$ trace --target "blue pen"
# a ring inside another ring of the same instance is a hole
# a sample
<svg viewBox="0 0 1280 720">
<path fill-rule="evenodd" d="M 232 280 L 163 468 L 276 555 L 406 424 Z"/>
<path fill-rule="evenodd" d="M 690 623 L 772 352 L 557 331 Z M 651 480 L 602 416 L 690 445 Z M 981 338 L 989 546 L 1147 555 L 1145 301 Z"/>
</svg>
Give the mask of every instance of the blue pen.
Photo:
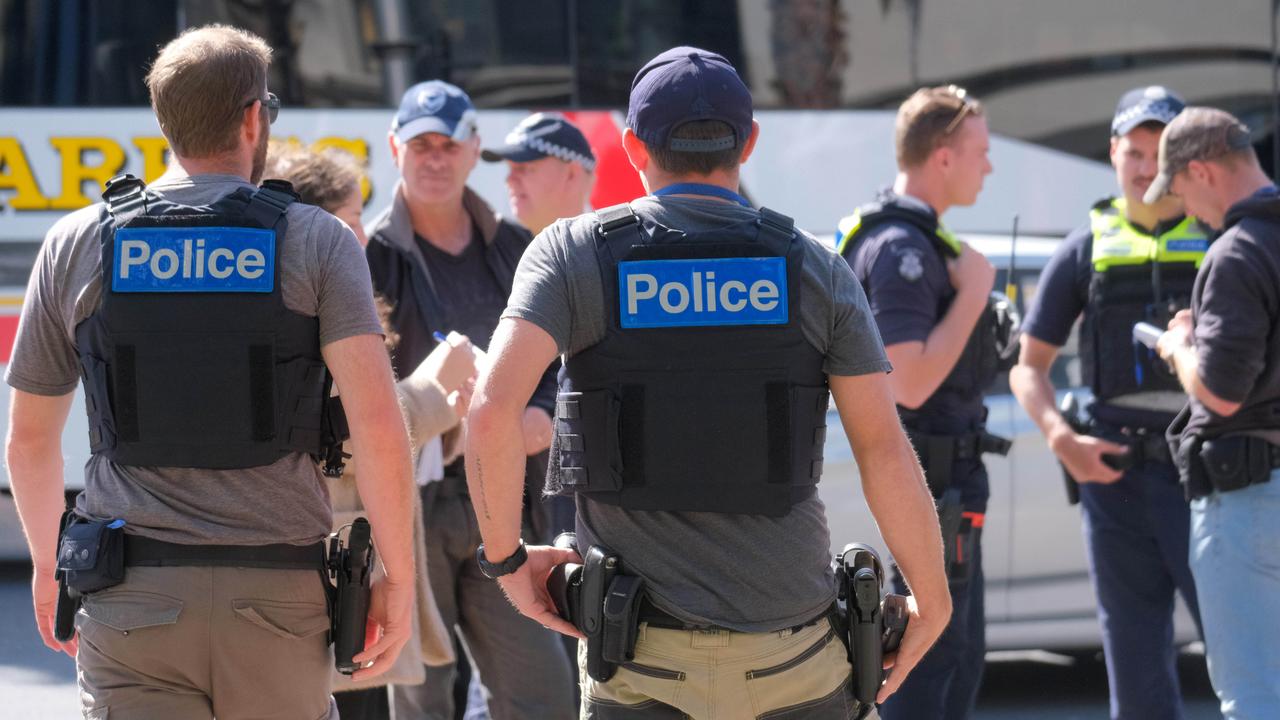
<svg viewBox="0 0 1280 720">
<path fill-rule="evenodd" d="M 434 331 L 432 334 L 433 338 L 438 342 L 443 343 L 447 343 L 447 336 L 439 331 Z"/>
</svg>

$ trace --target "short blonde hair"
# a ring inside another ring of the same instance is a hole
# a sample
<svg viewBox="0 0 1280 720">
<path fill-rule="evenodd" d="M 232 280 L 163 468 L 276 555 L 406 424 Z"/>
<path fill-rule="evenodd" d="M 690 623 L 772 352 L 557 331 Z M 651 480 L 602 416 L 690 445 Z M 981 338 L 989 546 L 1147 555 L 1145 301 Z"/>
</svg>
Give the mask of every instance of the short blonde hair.
<svg viewBox="0 0 1280 720">
<path fill-rule="evenodd" d="M 308 149 L 297 143 L 281 142 L 272 140 L 269 146 L 263 178 L 276 178 L 289 181 L 302 202 L 320 207 L 332 213 L 348 200 L 353 191 L 359 191 L 362 171 L 353 155 L 336 148 L 328 148 L 318 151 Z"/>
<path fill-rule="evenodd" d="M 238 140 L 238 130 L 243 111 L 253 100 L 266 98 L 267 72 L 271 59 L 272 50 L 260 37 L 240 29 L 223 25 L 210 25 L 185 31 L 162 48 L 146 78 L 152 106 L 163 133 L 177 156 L 197 158 L 209 157 L 235 150 Z"/>
<path fill-rule="evenodd" d="M 900 169 L 917 167 L 925 162 L 935 149 L 944 145 L 951 139 L 963 119 L 969 116 L 983 116 L 982 104 L 969 95 L 965 90 L 954 85 L 918 89 L 899 107 L 895 127 L 895 147 L 897 163 Z"/>
</svg>

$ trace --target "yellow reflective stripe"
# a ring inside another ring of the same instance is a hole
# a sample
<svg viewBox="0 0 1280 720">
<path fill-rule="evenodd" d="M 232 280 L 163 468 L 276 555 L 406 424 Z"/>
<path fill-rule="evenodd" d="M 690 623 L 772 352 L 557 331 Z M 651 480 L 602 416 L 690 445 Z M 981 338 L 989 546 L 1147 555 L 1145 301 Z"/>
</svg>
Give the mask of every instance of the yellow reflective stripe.
<svg viewBox="0 0 1280 720">
<path fill-rule="evenodd" d="M 1187 217 L 1175 227 L 1158 238 L 1153 238 L 1134 229 L 1125 219 L 1121 211 L 1123 200 L 1115 200 L 1109 208 L 1090 211 L 1091 227 L 1094 239 L 1091 261 L 1096 271 L 1102 272 L 1111 267 L 1146 264 L 1154 261 L 1164 263 L 1194 263 L 1197 267 L 1201 264 L 1208 239 L 1199 229 L 1194 219 Z M 1203 247 L 1194 250 L 1171 249 L 1167 246 L 1171 242 L 1203 242 Z"/>
<path fill-rule="evenodd" d="M 856 212 L 854 214 L 847 216 L 839 221 L 836 248 L 837 253 L 843 255 L 851 239 L 861 226 L 861 217 L 860 213 Z"/>
<path fill-rule="evenodd" d="M 961 241 L 953 234 L 945 228 L 939 225 L 937 229 L 936 234 L 951 251 L 954 256 L 959 256 L 961 252 Z"/>
</svg>

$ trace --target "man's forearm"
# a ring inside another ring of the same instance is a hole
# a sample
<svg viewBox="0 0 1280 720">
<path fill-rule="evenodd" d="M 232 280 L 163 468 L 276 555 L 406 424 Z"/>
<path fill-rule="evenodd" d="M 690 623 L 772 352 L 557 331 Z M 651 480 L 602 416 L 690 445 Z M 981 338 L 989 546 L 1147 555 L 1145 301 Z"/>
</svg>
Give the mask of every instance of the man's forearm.
<svg viewBox="0 0 1280 720">
<path fill-rule="evenodd" d="M 524 451 L 522 408 L 490 406 L 482 396 L 473 401 L 468 420 L 468 437 L 465 455 L 467 481 L 489 560 L 500 561 L 514 553 L 520 540 L 526 455 Z"/>
<path fill-rule="evenodd" d="M 896 353 L 891 358 L 897 371 L 890 379 L 898 403 L 910 408 L 918 407 L 934 393 L 951 372 L 964 350 L 979 318 L 986 305 L 986 295 L 982 296 L 980 303 L 976 296 L 960 294 L 956 296 L 948 310 L 926 338 L 918 354 L 907 363 L 903 363 Z"/>
<path fill-rule="evenodd" d="M 359 465 L 356 482 L 361 501 L 368 515 L 378 552 L 388 576 L 394 582 L 412 582 L 415 572 L 413 555 L 412 520 L 413 501 L 410 494 L 414 487 L 407 436 L 403 425 L 397 422 L 374 422 L 352 426 L 353 457 L 358 458 Z"/>
<path fill-rule="evenodd" d="M 1054 388 L 1046 373 L 1032 366 L 1020 364 L 1011 369 L 1009 379 L 1012 391 L 1021 406 L 1046 438 L 1052 438 L 1056 435 L 1070 429 L 1065 420 L 1056 408 Z"/>
<path fill-rule="evenodd" d="M 6 454 L 11 488 L 35 568 L 40 574 L 52 574 L 56 563 L 58 524 L 65 506 L 65 494 L 63 478 L 64 469 L 60 447 L 40 447 L 10 439 Z"/>
<path fill-rule="evenodd" d="M 895 561 L 901 569 L 914 594 L 927 601 L 944 602 L 949 595 L 944 572 L 943 547 L 935 506 L 926 486 L 921 468 L 904 436 L 900 442 L 885 444 L 872 450 L 869 457 L 859 459 L 863 492 L 883 537 Z"/>
</svg>

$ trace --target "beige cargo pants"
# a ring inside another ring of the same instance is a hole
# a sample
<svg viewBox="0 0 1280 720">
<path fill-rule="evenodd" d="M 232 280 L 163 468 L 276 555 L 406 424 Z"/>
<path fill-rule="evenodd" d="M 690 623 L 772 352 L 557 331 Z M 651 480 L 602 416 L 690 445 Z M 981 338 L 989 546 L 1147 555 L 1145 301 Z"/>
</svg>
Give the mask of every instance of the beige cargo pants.
<svg viewBox="0 0 1280 720">
<path fill-rule="evenodd" d="M 752 718 L 775 720 L 851 720 L 858 717 L 861 707 L 853 695 L 851 670 L 844 645 L 826 619 L 804 628 L 752 635 L 726 631 L 696 631 L 652 628 L 641 624 L 634 661 L 620 666 L 610 682 L 598 683 L 585 673 L 585 643 L 579 643 L 579 664 L 583 691 L 581 716 L 582 720 L 682 719 L 707 720 L 742 720 Z"/>
<path fill-rule="evenodd" d="M 84 715 L 91 720 L 238 720 L 242 719 L 317 720 L 338 718 L 330 693 L 332 657 L 327 641 L 329 623 L 323 586 L 318 571 L 204 567 L 129 567 L 123 584 L 86 596 L 75 622 L 79 634 L 78 681 Z"/>
</svg>

